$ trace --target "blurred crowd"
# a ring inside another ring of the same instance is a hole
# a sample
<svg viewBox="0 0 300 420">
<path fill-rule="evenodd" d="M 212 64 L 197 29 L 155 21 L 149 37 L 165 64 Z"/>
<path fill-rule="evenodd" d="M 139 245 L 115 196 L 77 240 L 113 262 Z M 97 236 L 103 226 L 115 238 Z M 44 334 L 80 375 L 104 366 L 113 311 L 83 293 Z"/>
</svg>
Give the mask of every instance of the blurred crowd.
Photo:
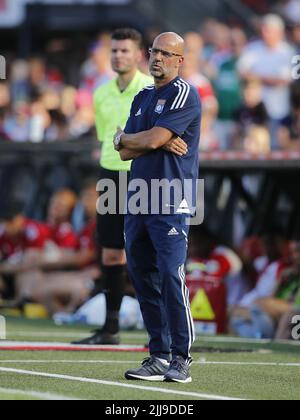
<svg viewBox="0 0 300 420">
<path fill-rule="evenodd" d="M 238 249 L 232 249 L 203 227 L 192 231 L 187 268 L 187 282 L 190 292 L 192 313 L 200 332 L 209 333 L 230 333 L 244 338 L 261 339 L 291 339 L 292 320 L 295 315 L 300 315 L 300 237 L 296 235 L 289 240 L 281 230 L 274 226 L 255 237 L 247 238 Z"/>
<path fill-rule="evenodd" d="M 92 180 L 86 182 L 79 197 L 72 191 L 67 189 L 57 191 L 50 199 L 48 206 L 47 219 L 43 222 L 38 222 L 27 218 L 23 211 L 23 206 L 17 202 L 8 204 L 0 216 L 0 294 L 3 299 L 14 300 L 14 307 L 22 309 L 27 302 L 35 302 L 43 304 L 49 314 L 53 314 L 63 309 L 72 312 L 85 301 L 94 288 L 101 275 L 98 267 L 96 237 L 96 214 L 95 209 L 97 197 L 96 182 Z M 76 218 L 76 224 L 74 220 L 75 213 L 82 216 Z"/>
<path fill-rule="evenodd" d="M 46 221 L 40 222 L 26 218 L 18 201 L 9 205 L 0 214 L 0 308 L 14 308 L 24 312 L 29 305 L 38 305 L 44 309 L 46 314 L 61 322 L 85 322 L 89 319 L 106 319 L 100 309 L 106 308 L 101 299 L 104 292 L 98 258 L 100 254 L 96 236 L 95 205 L 97 198 L 94 180 L 86 180 L 78 198 L 71 190 L 63 189 L 54 193 L 49 202 Z M 192 228 L 190 240 L 187 267 L 187 283 L 190 293 L 192 314 L 195 320 L 198 333 L 231 333 L 241 337 L 291 339 L 292 316 L 300 315 L 300 236 L 287 238 L 279 227 L 271 226 L 260 235 L 245 239 L 236 250 L 224 243 L 205 226 Z M 141 324 L 141 317 L 129 279 L 122 314 L 122 322 L 133 328 Z"/>
<path fill-rule="evenodd" d="M 300 82 L 292 77 L 292 58 L 300 53 L 300 2 L 296 0 L 284 0 L 277 3 L 273 15 L 267 15 L 254 25 L 256 31 L 249 32 L 238 25 L 232 27 L 212 19 L 205 22 L 198 32 L 185 33 L 186 57 L 181 76 L 196 87 L 202 100 L 203 110 L 201 150 L 208 151 L 244 150 L 253 153 L 264 153 L 274 150 L 300 150 Z M 187 283 L 190 291 L 192 311 L 199 332 L 222 333 L 228 332 L 246 338 L 291 338 L 291 320 L 294 315 L 300 315 L 300 235 L 287 239 L 278 227 L 271 227 L 256 237 L 248 238 L 236 249 L 226 245 L 205 227 L 192 228 L 187 269 Z M 43 223 L 26 218 L 21 203 L 13 202 L 3 208 L 0 217 L 0 309 L 3 302 L 21 310 L 33 302 L 42 305 L 50 316 L 62 313 L 73 314 L 82 306 L 103 292 L 95 225 L 96 180 L 87 180 L 78 197 L 73 191 L 65 189 L 55 192 L 49 201 L 47 215 Z M 110 35 L 104 33 L 91 45 L 86 56 L 74 72 L 74 62 L 66 55 L 61 41 L 53 41 L 44 56 L 36 56 L 27 60 L 12 58 L 9 63 L 8 80 L 0 82 L 0 142 L 58 142 L 73 139 L 96 137 L 93 95 L 95 89 L 115 77 L 110 64 Z M 269 10 L 268 1 L 246 0 L 262 11 Z M 146 52 L 141 69 L 147 73 L 147 57 Z M 135 296 L 129 282 L 126 296 Z M 145 44 L 151 44 L 154 34 Z"/>
<path fill-rule="evenodd" d="M 110 80 L 114 77 L 110 64 L 110 39 L 108 35 L 101 35 L 97 41 L 90 46 L 88 56 L 79 69 L 71 69 L 67 67 L 76 67 L 76 61 L 68 58 L 63 58 L 64 50 L 68 46 L 61 40 L 51 41 L 47 47 L 45 56 L 35 56 L 27 60 L 15 59 L 8 62 L 8 80 L 0 84 L 0 134 L 1 140 L 9 140 L 15 142 L 55 142 L 88 137 L 95 137 L 95 119 L 93 101 L 93 93 L 97 87 Z"/>
<path fill-rule="evenodd" d="M 293 57 L 300 53 L 300 31 L 299 2 L 294 0 L 280 1 L 274 9 L 274 14 L 265 15 L 259 21 L 253 22 L 253 31 L 247 31 L 240 25 L 229 26 L 213 19 L 204 22 L 199 31 L 185 34 L 186 46 L 186 59 L 181 76 L 197 87 L 203 103 L 203 117 L 201 149 L 207 151 L 244 150 L 255 153 L 266 152 L 273 150 L 300 150 L 300 84 L 293 76 Z M 11 60 L 9 64 L 8 81 L 0 83 L 0 139 L 16 142 L 33 141 L 31 142 L 56 141 L 95 136 L 94 125 L 93 93 L 95 89 L 115 76 L 111 69 L 110 60 L 110 34 L 103 34 L 88 48 L 88 53 L 76 72 L 76 77 L 70 77 L 70 69 L 66 70 L 68 63 L 72 66 L 72 60 L 67 57 L 63 60 L 63 47 L 59 40 L 53 41 L 44 56 L 34 57 L 28 60 Z M 147 72 L 147 56 L 145 51 L 145 58 L 141 69 Z M 145 44 L 150 45 L 155 34 L 151 34 Z"/>
</svg>

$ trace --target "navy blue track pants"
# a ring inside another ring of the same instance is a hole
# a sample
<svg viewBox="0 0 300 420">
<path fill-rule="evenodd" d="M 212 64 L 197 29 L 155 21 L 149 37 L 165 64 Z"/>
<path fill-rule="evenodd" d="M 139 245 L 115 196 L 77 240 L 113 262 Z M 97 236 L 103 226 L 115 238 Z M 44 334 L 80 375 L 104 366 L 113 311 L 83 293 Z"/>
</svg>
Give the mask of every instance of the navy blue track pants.
<svg viewBox="0 0 300 420">
<path fill-rule="evenodd" d="M 141 308 L 145 325 L 150 337 L 150 354 L 168 360 L 172 353 L 173 357 L 179 355 L 189 360 L 191 347 L 195 339 L 193 322 L 190 309 L 189 294 L 185 281 L 185 266 L 187 255 L 188 234 L 189 228 L 186 224 L 186 215 L 148 216 L 140 215 L 136 216 L 128 215 L 125 219 L 125 227 L 126 249 L 129 273 L 135 289 Z"/>
</svg>

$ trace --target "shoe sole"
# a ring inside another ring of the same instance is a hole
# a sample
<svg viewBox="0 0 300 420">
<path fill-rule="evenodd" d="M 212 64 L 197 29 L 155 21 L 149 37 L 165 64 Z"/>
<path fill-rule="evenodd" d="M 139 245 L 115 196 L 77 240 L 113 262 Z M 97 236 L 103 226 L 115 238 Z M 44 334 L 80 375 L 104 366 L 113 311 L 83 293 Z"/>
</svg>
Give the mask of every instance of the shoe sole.
<svg viewBox="0 0 300 420">
<path fill-rule="evenodd" d="M 191 381 L 193 381 L 191 377 L 185 380 L 180 380 L 172 378 L 165 377 L 165 378 L 164 382 L 173 383 L 188 384 L 193 382 Z"/>
<path fill-rule="evenodd" d="M 152 382 L 164 382 L 165 377 L 164 376 L 160 376 L 144 377 L 143 376 L 133 375 L 125 374 L 125 378 L 128 380 L 136 380 Z"/>
</svg>

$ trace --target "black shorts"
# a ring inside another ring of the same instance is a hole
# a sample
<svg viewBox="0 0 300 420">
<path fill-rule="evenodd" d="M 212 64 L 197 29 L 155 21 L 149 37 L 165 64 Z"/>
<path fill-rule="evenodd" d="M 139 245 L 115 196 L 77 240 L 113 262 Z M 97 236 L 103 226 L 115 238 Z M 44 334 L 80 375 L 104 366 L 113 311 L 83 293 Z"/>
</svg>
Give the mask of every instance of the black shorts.
<svg viewBox="0 0 300 420">
<path fill-rule="evenodd" d="M 124 214 L 109 215 L 111 214 L 101 215 L 97 213 L 97 231 L 98 243 L 101 248 L 121 250 L 125 249 L 124 230 Z M 119 171 L 111 171 L 101 168 L 100 173 L 100 179 L 108 179 L 113 180 L 117 188 L 117 210 L 119 207 Z M 128 178 L 129 180 L 129 173 Z"/>
</svg>

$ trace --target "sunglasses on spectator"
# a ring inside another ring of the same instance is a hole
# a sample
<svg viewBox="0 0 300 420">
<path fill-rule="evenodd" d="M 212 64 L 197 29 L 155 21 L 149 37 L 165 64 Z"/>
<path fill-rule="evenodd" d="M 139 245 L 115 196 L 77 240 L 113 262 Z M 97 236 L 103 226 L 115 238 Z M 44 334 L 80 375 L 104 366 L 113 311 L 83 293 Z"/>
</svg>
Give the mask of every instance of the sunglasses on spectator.
<svg viewBox="0 0 300 420">
<path fill-rule="evenodd" d="M 155 48 L 149 48 L 149 53 L 154 56 L 159 54 L 160 53 L 161 53 L 163 57 L 167 58 L 178 57 L 182 57 L 182 55 L 177 54 L 163 50 Z"/>
</svg>

